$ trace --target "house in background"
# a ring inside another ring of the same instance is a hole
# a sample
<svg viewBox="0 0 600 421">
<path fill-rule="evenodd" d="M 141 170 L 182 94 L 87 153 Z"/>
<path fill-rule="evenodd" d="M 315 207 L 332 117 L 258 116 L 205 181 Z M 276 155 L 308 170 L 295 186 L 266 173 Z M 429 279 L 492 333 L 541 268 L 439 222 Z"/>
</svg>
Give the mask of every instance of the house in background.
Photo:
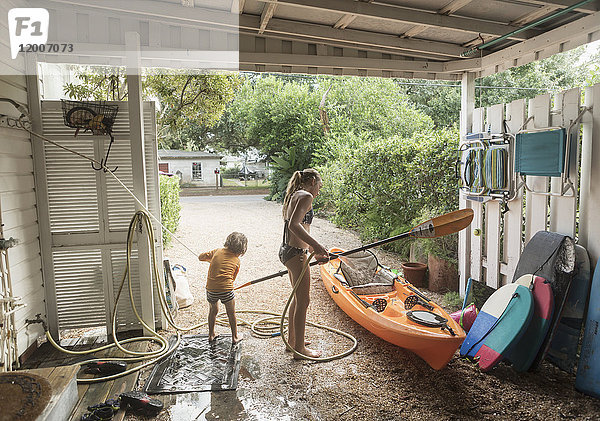
<svg viewBox="0 0 600 421">
<path fill-rule="evenodd" d="M 266 178 L 271 174 L 268 166 L 266 157 L 259 154 L 257 150 L 251 149 L 246 156 L 244 154 L 236 155 L 230 155 L 224 156 L 221 160 L 221 166 L 225 169 L 238 168 L 241 173 L 250 173 L 255 174 L 259 178 Z"/>
<path fill-rule="evenodd" d="M 161 171 L 178 175 L 182 184 L 189 184 L 199 186 L 214 186 L 215 182 L 215 170 L 220 169 L 220 164 L 222 155 L 199 151 L 170 150 L 162 149 L 158 149 L 158 160 L 159 170 Z"/>
</svg>

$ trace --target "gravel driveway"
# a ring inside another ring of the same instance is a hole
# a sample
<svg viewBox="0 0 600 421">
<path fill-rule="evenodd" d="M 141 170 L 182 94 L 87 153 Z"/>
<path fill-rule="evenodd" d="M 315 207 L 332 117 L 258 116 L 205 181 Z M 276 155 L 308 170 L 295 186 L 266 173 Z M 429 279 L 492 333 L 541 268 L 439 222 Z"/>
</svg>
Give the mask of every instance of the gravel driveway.
<svg viewBox="0 0 600 421">
<path fill-rule="evenodd" d="M 313 279 L 308 320 L 338 328 L 354 335 L 358 341 L 358 350 L 347 358 L 326 363 L 294 361 L 279 338 L 263 339 L 253 337 L 247 328 L 242 327 L 242 359 L 238 389 L 232 392 L 196 393 L 177 395 L 162 398 L 171 406 L 156 419 L 190 420 L 197 419 L 246 420 L 327 420 L 474 419 L 549 420 L 569 418 L 597 420 L 600 415 L 600 402 L 573 390 L 574 378 L 544 362 L 539 372 L 520 374 L 503 364 L 485 375 L 469 362 L 455 358 L 442 371 L 435 371 L 416 355 L 381 340 L 355 323 L 337 307 L 322 286 L 317 268 L 313 268 Z M 281 205 L 263 200 L 261 196 L 205 196 L 182 198 L 181 222 L 177 234 L 186 245 L 198 253 L 221 247 L 229 232 L 240 231 L 248 237 L 248 251 L 242 258 L 238 282 L 242 283 L 284 269 L 277 257 L 282 228 Z M 181 311 L 177 321 L 184 325 L 205 320 L 207 312 L 204 285 L 208 267 L 176 241 L 164 253 L 173 263 L 180 263 L 187 267 L 195 304 Z M 288 278 L 281 277 L 242 289 L 236 295 L 237 310 L 254 309 L 281 312 L 291 290 Z M 337 228 L 326 220 L 316 217 L 311 228 L 314 235 L 325 247 L 337 246 L 347 249 L 359 246 L 360 242 L 355 234 Z M 326 355 L 337 354 L 350 345 L 348 340 L 326 331 L 308 327 L 306 336 Z M 393 255 L 377 251 L 380 261 L 392 267 L 399 267 L 399 260 Z M 227 333 L 229 328 L 217 327 L 220 332 Z"/>
</svg>

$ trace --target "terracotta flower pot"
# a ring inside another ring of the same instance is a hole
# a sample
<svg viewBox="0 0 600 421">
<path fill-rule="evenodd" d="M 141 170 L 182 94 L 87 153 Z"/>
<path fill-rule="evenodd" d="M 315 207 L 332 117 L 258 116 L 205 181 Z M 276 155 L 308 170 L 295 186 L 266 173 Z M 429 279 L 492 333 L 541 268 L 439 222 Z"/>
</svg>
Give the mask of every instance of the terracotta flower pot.
<svg viewBox="0 0 600 421">
<path fill-rule="evenodd" d="M 458 285 L 459 281 L 457 265 L 451 263 L 446 260 L 437 257 L 431 254 L 428 255 L 429 279 L 429 290 L 440 293 L 445 293 L 449 291 L 458 291 Z"/>
<path fill-rule="evenodd" d="M 426 287 L 425 278 L 425 274 L 427 269 L 427 265 L 423 263 L 417 262 L 406 262 L 401 264 L 405 279 L 416 287 Z"/>
</svg>

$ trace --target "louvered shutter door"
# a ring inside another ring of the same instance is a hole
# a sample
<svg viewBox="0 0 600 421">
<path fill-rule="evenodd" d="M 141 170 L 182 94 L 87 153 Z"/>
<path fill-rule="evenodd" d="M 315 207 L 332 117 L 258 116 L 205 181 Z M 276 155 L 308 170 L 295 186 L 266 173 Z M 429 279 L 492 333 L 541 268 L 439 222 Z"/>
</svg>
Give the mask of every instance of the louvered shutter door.
<svg viewBox="0 0 600 421">
<path fill-rule="evenodd" d="M 135 201 L 112 176 L 101 171 L 94 171 L 87 160 L 46 143 L 45 150 L 48 201 L 52 239 L 52 255 L 55 281 L 59 330 L 103 325 L 109 320 L 126 262 L 126 236 L 130 221 L 135 211 Z M 42 101 L 42 115 L 44 134 L 58 143 L 99 161 L 103 159 L 111 139 L 107 136 L 96 136 L 83 132 L 74 138 L 74 130 L 64 125 L 60 101 Z M 132 191 L 133 182 L 128 120 L 128 102 L 108 102 L 120 106 L 113 130 L 114 139 L 107 165 L 110 169 L 119 166 L 115 174 Z M 160 218 L 160 206 L 158 190 L 158 173 L 154 104 L 146 102 L 144 106 L 145 144 L 148 208 L 156 217 Z M 122 294 L 118 307 L 118 331 L 140 328 L 129 302 L 129 293 L 126 288 Z M 132 281 L 135 303 L 141 313 L 140 283 L 137 265 L 137 248 L 134 242 L 134 252 L 132 256 Z M 162 259 L 159 224 L 152 220 L 157 241 L 157 257 Z M 155 318 L 160 322 L 160 309 L 158 305 L 158 296 L 155 290 Z"/>
</svg>

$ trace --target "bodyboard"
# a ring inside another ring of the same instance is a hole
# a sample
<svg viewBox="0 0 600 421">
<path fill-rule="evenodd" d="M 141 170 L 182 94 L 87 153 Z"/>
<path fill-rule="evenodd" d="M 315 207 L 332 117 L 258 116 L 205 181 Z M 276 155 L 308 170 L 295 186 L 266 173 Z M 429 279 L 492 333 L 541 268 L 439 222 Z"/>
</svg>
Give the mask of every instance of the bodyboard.
<svg viewBox="0 0 600 421">
<path fill-rule="evenodd" d="M 581 354 L 577 370 L 577 374 L 575 384 L 575 388 L 584 393 L 600 399 L 600 297 L 600 259 L 599 259 L 594 271 L 586 320 L 583 340 L 581 350 Z"/>
<path fill-rule="evenodd" d="M 533 299 L 530 289 L 517 284 L 509 284 L 498 289 L 484 304 L 460 349 L 460 355 L 478 360 L 479 366 L 482 371 L 487 371 L 493 368 L 504 357 L 525 331 L 531 319 L 533 312 Z"/>
<path fill-rule="evenodd" d="M 589 298 L 591 280 L 590 275 L 590 263 L 588 254 L 586 249 L 580 245 L 576 245 L 576 271 L 565 304 L 562 315 L 557 326 L 547 355 L 547 359 L 566 372 L 573 373 L 577 362 L 577 353 L 580 341 L 585 314 Z"/>
<path fill-rule="evenodd" d="M 521 255 L 514 274 L 513 282 L 526 274 L 532 274 L 540 276 L 549 281 L 554 295 L 554 310 L 548 332 L 538 352 L 530 369 L 536 369 L 546 355 L 563 310 L 575 269 L 575 244 L 571 238 L 557 233 L 543 231 L 539 231 L 532 237 Z"/>
<path fill-rule="evenodd" d="M 512 362 L 513 367 L 516 371 L 521 372 L 527 371 L 531 366 L 547 334 L 554 309 L 554 296 L 550 285 L 548 281 L 541 277 L 532 275 L 524 275 L 515 282 L 528 288 L 532 291 L 534 303 L 534 312 L 530 323 L 524 334 L 511 350 L 507 359 Z"/>
</svg>

